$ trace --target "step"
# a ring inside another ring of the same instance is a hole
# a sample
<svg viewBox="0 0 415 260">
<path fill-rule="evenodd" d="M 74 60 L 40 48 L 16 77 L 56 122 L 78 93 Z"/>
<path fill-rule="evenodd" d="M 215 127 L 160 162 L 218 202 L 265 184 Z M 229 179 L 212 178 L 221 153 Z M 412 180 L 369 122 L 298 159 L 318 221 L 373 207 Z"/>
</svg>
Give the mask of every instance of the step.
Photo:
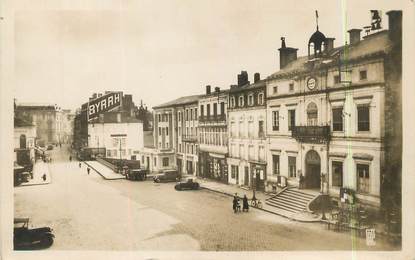
<svg viewBox="0 0 415 260">
<path fill-rule="evenodd" d="M 267 205 L 287 211 L 294 213 L 300 212 L 303 209 L 296 208 L 286 207 L 288 206 L 284 205 L 273 203 L 266 202 Z"/>
<path fill-rule="evenodd" d="M 276 201 L 271 201 L 273 202 L 269 202 L 269 204 L 278 205 L 283 206 L 281 207 L 286 207 L 297 211 L 301 211 L 301 210 L 305 209 L 305 206 L 300 206 L 292 204 L 290 204 L 282 202 Z"/>
<path fill-rule="evenodd" d="M 296 195 L 288 194 L 282 194 L 277 197 L 278 198 L 286 198 L 292 200 L 290 199 L 305 203 L 308 203 L 311 199 L 306 198 L 297 196 Z"/>
<path fill-rule="evenodd" d="M 298 201 L 294 200 L 291 198 L 277 197 L 279 198 L 274 198 L 267 201 L 276 201 L 283 202 L 291 204 L 293 204 L 303 207 L 303 206 L 305 207 L 308 203 L 308 201 Z"/>
<path fill-rule="evenodd" d="M 312 194 L 307 193 L 292 189 L 288 189 L 283 192 L 289 194 L 294 194 L 305 197 L 311 199 L 312 199 L 317 196 Z"/>
</svg>

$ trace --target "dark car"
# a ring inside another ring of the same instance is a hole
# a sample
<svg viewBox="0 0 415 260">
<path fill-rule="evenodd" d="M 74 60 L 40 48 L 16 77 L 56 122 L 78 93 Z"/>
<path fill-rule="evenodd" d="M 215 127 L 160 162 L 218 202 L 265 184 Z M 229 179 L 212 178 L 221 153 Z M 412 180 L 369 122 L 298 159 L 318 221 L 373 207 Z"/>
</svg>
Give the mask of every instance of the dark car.
<svg viewBox="0 0 415 260">
<path fill-rule="evenodd" d="M 147 174 L 148 174 L 148 170 L 146 169 L 131 169 L 133 170 L 129 170 L 126 174 L 126 179 L 131 180 L 138 180 L 142 181 L 146 180 Z"/>
<path fill-rule="evenodd" d="M 15 226 L 14 229 L 14 250 L 29 250 L 44 249 L 50 247 L 53 243 L 54 239 L 54 235 L 52 233 L 52 229 L 48 227 L 43 227 L 39 228 L 29 229 L 28 224 L 29 226 L 29 218 L 15 218 L 14 221 Z"/>
<path fill-rule="evenodd" d="M 190 178 L 185 181 L 179 182 L 175 185 L 175 189 L 178 190 L 184 190 L 186 189 L 195 190 L 199 189 L 200 186 L 198 182 L 192 181 L 194 180 Z"/>
<path fill-rule="evenodd" d="M 176 181 L 180 179 L 180 175 L 177 170 L 166 170 L 166 171 L 153 177 L 153 181 L 158 183 L 159 182 L 172 182 Z"/>
<path fill-rule="evenodd" d="M 53 146 L 54 145 L 50 144 L 47 146 L 47 150 L 53 150 Z"/>
</svg>

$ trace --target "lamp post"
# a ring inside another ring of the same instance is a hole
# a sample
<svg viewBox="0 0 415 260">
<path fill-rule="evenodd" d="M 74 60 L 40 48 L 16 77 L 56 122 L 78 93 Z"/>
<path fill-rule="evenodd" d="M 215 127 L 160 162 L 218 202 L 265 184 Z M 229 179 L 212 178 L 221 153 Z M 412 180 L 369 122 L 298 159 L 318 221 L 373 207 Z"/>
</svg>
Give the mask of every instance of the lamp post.
<svg viewBox="0 0 415 260">
<path fill-rule="evenodd" d="M 325 174 L 323 173 L 321 173 L 321 192 L 320 190 L 322 201 L 321 200 L 322 214 L 322 220 L 326 220 L 327 219 L 325 214 L 326 212 L 326 208 L 327 204 L 328 194 L 326 194 L 325 189 L 325 182 L 326 184 L 325 178 Z"/>
<path fill-rule="evenodd" d="M 251 183 L 253 191 L 253 195 L 252 200 L 256 200 L 256 195 L 255 197 L 256 189 L 256 175 L 255 177 L 256 172 L 254 174 L 254 170 L 256 171 L 256 170 L 253 166 L 251 172 L 252 174 Z"/>
</svg>

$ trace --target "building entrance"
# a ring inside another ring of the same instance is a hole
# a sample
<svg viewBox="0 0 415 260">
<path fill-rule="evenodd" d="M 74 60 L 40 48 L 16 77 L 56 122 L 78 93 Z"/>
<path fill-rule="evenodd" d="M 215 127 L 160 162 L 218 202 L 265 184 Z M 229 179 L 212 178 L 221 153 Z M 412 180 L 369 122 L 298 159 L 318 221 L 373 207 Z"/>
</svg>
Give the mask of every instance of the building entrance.
<svg viewBox="0 0 415 260">
<path fill-rule="evenodd" d="M 316 151 L 312 150 L 310 150 L 306 155 L 306 171 L 305 180 L 306 188 L 315 189 L 320 189 L 320 185 L 321 163 L 320 157 Z"/>
</svg>

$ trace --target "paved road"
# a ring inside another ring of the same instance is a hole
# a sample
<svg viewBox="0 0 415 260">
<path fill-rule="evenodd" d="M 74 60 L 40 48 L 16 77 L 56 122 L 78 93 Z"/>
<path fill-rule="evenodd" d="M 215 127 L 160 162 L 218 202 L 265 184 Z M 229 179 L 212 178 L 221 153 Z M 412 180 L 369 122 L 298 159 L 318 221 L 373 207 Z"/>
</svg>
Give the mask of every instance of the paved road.
<svg viewBox="0 0 415 260">
<path fill-rule="evenodd" d="M 16 217 L 30 216 L 34 225 L 48 225 L 53 227 L 56 237 L 56 241 L 52 248 L 58 250 L 105 250 L 226 250 L 344 250 L 359 249 L 372 250 L 393 249 L 389 244 L 378 241 L 376 247 L 366 247 L 363 239 L 356 238 L 349 233 L 338 233 L 328 230 L 320 224 L 308 224 L 293 222 L 281 217 L 254 210 L 249 213 L 234 214 L 231 209 L 231 199 L 226 196 L 204 190 L 176 192 L 172 183 L 156 184 L 149 181 L 143 182 L 133 182 L 126 180 L 104 180 L 98 175 L 92 172 L 87 176 L 85 164 L 80 170 L 77 162 L 69 162 L 66 147 L 52 151 L 53 162 L 51 166 L 52 183 L 48 185 L 26 187 L 15 189 L 15 205 Z"/>
</svg>

